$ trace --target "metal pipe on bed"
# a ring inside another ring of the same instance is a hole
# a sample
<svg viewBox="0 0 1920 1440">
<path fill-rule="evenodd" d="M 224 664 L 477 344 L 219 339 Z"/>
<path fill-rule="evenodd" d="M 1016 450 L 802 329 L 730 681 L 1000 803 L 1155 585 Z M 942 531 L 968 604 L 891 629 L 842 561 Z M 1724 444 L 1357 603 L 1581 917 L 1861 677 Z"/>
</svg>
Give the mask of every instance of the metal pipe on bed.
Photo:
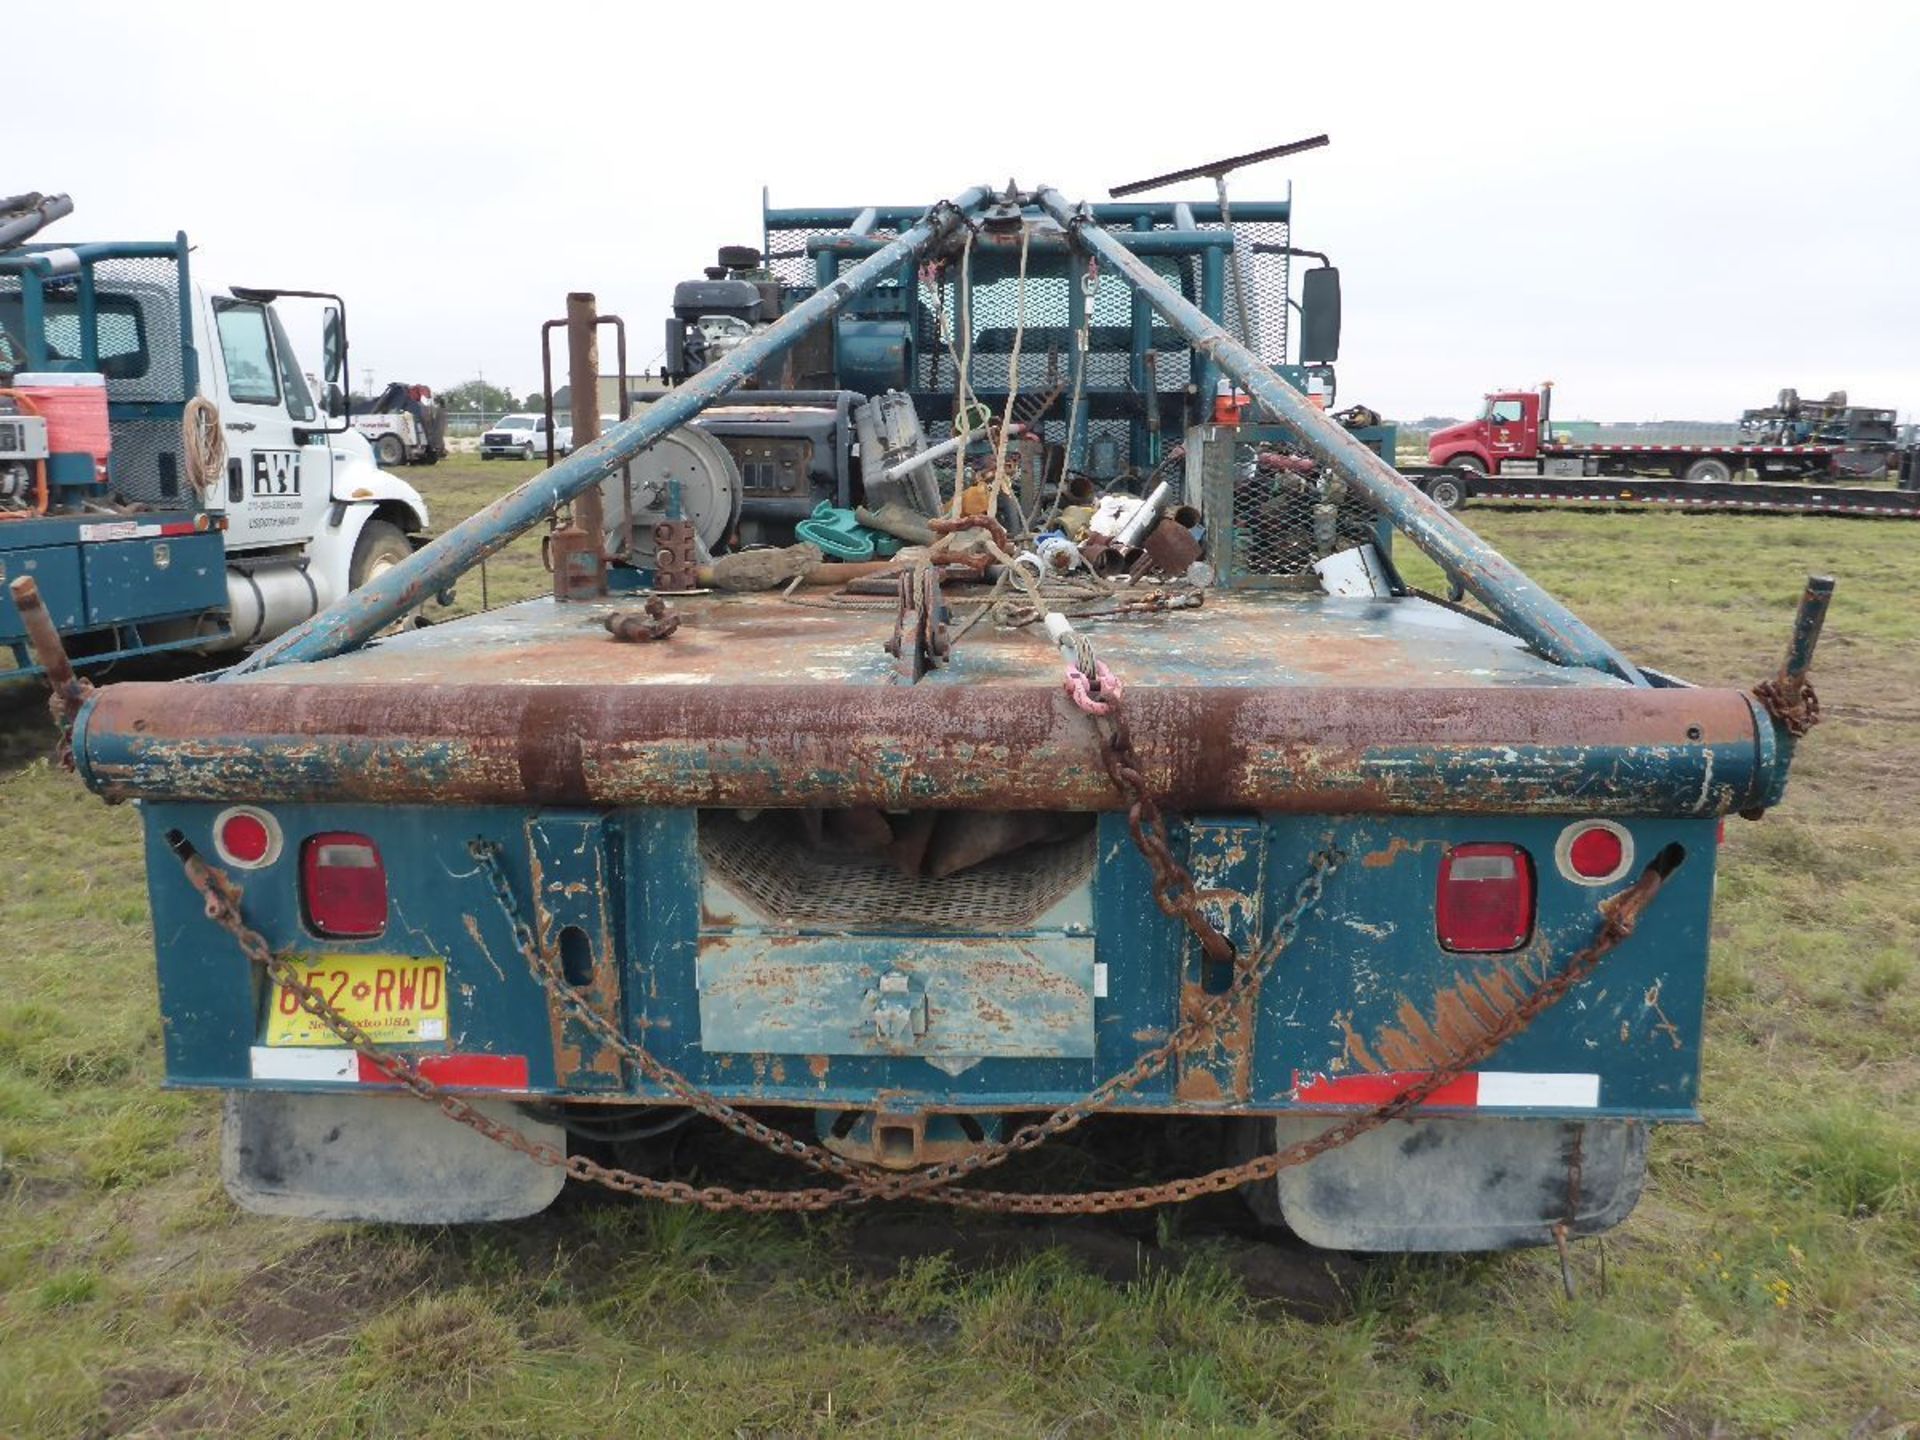
<svg viewBox="0 0 1920 1440">
<path fill-rule="evenodd" d="M 645 414 L 617 426 L 600 439 L 456 525 L 432 543 L 225 673 L 230 676 L 281 664 L 318 660 L 355 648 L 553 512 L 558 505 L 581 494 L 786 351 L 851 300 L 910 265 L 988 199 L 987 187 L 976 187 L 935 206 L 896 239 L 807 298 L 786 315 L 656 402 Z"/>
<path fill-rule="evenodd" d="M 1310 402 L 1228 332 L 1182 296 L 1099 223 L 1090 207 L 1072 205 L 1057 190 L 1042 188 L 1035 198 L 1046 213 L 1103 262 L 1115 268 L 1192 345 L 1200 365 L 1216 364 L 1277 421 L 1290 427 L 1305 450 L 1345 479 L 1515 633 L 1555 662 L 1599 669 L 1644 685 L 1638 670 L 1586 624 Z"/>
</svg>

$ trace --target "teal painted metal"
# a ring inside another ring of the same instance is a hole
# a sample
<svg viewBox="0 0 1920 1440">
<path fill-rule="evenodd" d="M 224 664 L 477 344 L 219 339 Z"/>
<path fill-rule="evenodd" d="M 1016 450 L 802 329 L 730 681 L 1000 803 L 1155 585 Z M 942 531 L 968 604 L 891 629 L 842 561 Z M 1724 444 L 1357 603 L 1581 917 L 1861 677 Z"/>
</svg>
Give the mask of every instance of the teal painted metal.
<svg viewBox="0 0 1920 1440">
<path fill-rule="evenodd" d="M 780 1055 L 878 1056 L 946 1060 L 988 1057 L 1087 1059 L 1095 1054 L 1095 943 L 1091 934 L 977 937 L 783 936 L 715 929 L 701 935 L 695 965 L 701 1044 L 707 1052 Z"/>
<path fill-rule="evenodd" d="M 930 1000 L 928 1037 L 950 1023 L 958 1055 L 921 1040 L 874 1043 L 868 982 L 890 969 L 912 977 L 927 936 L 857 936 L 842 951 L 842 969 L 815 987 L 775 985 L 759 998 L 720 955 L 754 954 L 753 921 L 722 925 L 701 916 L 700 812 L 650 809 L 608 811 L 576 832 L 587 842 L 552 878 L 603 875 L 624 1033 L 713 1093 L 735 1103 L 976 1112 L 1022 1111 L 1073 1101 L 1156 1045 L 1182 1012 L 1184 929 L 1154 906 L 1149 876 L 1119 813 L 1100 819 L 1085 947 L 995 997 L 980 975 L 929 967 L 897 991 L 909 1013 L 918 995 Z M 1308 854 L 1330 843 L 1348 857 L 1264 987 L 1246 1033 L 1222 1037 L 1223 1053 L 1149 1079 L 1118 1108 L 1170 1113 L 1278 1112 L 1335 1108 L 1300 1092 L 1316 1082 L 1417 1068 L 1426 1030 L 1446 1039 L 1464 1012 L 1557 965 L 1591 936 L 1605 894 L 1560 877 L 1552 859 L 1564 819 L 1504 816 L 1492 830 L 1457 817 L 1205 816 L 1175 831 L 1177 854 L 1230 889 L 1239 924 L 1283 910 Z M 512 924 L 466 851 L 472 839 L 495 841 L 517 888 L 538 886 L 557 850 L 531 847 L 523 807 L 271 805 L 291 841 L 278 859 L 245 876 L 247 916 L 273 946 L 316 961 L 347 953 L 443 958 L 448 968 L 449 1036 L 415 1051 L 526 1055 L 536 1094 L 665 1101 L 673 1097 L 629 1068 L 612 1088 L 579 1082 L 581 1058 L 518 951 Z M 1532 1113 L 1694 1118 L 1715 821 L 1635 818 L 1623 822 L 1642 860 L 1675 843 L 1687 852 L 1640 931 L 1614 952 L 1594 981 L 1503 1047 L 1487 1070 L 1595 1076 L 1595 1106 L 1542 1105 Z M 250 1076 L 266 998 L 247 960 L 211 922 L 177 865 L 156 863 L 151 882 L 170 1085 L 301 1088 Z M 1495 836 L 1527 849 L 1538 875 L 1537 926 L 1527 946 L 1501 956 L 1448 952 L 1431 928 L 1437 869 L 1449 843 Z M 367 835 L 388 858 L 393 917 L 387 935 L 367 941 L 316 941 L 303 924 L 296 878 L 299 836 L 341 830 Z M 152 846 L 173 829 L 210 856 L 217 805 L 153 804 L 141 810 Z M 829 937 L 817 938 L 806 964 L 829 968 Z M 965 1003 L 943 1015 L 940 985 Z M 711 979 L 733 1014 L 702 990 Z"/>
<path fill-rule="evenodd" d="M 1637 684 L 1644 683 L 1630 662 L 1538 585 L 1402 477 L 1284 381 L 1217 322 L 1173 290 L 1094 219 L 1086 207 L 1074 206 L 1053 190 L 1042 190 L 1037 198 L 1047 214 L 1150 298 L 1153 307 L 1201 353 L 1213 361 L 1272 416 L 1295 430 L 1303 447 L 1368 497 L 1427 554 L 1512 629 L 1557 662 L 1605 670 Z"/>
<path fill-rule="evenodd" d="M 613 428 L 594 443 L 458 524 L 424 548 L 225 673 L 224 679 L 282 664 L 320 659 L 357 647 L 415 607 L 452 585 L 459 577 L 551 513 L 634 458 L 658 438 L 697 416 L 708 404 L 741 384 L 770 360 L 780 356 L 851 301 L 914 260 L 987 199 L 987 189 L 978 187 L 928 210 L 919 222 L 877 253 L 798 304 L 789 313 L 650 407 L 644 414 Z"/>
<path fill-rule="evenodd" d="M 158 620 L 169 615 L 224 611 L 228 596 L 225 544 L 219 532 L 203 532 L 160 539 L 136 539 L 79 545 L 86 598 L 85 630 L 103 629 L 113 625 Z"/>
<path fill-rule="evenodd" d="M 0 273 L 11 272 L 20 275 L 24 336 L 30 370 L 98 369 L 98 337 L 95 325 L 79 325 L 83 355 L 56 360 L 48 352 L 45 335 L 44 288 L 49 281 L 71 277 L 81 300 L 81 315 L 90 315 L 94 291 L 93 266 L 102 261 L 152 259 L 166 259 L 175 262 L 184 389 L 180 401 L 196 392 L 198 383 L 197 347 L 192 342 L 192 284 L 189 265 L 190 248 L 185 233 L 178 231 L 171 242 L 92 242 L 66 246 L 37 243 L 0 253 Z M 121 411 L 133 413 L 132 407 L 116 407 L 116 419 Z M 139 413 L 151 413 L 152 406 L 142 406 Z"/>
</svg>

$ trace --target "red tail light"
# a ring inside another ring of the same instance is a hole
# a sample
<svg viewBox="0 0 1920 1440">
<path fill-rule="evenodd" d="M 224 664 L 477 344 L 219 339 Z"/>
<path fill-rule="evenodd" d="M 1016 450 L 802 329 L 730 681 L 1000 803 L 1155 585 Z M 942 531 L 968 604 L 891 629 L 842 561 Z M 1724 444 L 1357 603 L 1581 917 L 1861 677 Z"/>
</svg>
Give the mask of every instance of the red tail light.
<svg viewBox="0 0 1920 1440">
<path fill-rule="evenodd" d="M 346 832 L 330 832 L 308 837 L 302 848 L 302 882 L 306 915 L 310 928 L 318 935 L 339 938 L 369 938 L 384 932 L 388 906 L 385 867 L 376 844 L 366 837 Z"/>
<path fill-rule="evenodd" d="M 1454 952 L 1493 953 L 1519 949 L 1531 935 L 1534 918 L 1534 877 L 1530 856 L 1518 846 L 1501 843 L 1470 843 L 1451 847 L 1441 862 L 1436 901 L 1436 931 L 1442 947 Z"/>
</svg>

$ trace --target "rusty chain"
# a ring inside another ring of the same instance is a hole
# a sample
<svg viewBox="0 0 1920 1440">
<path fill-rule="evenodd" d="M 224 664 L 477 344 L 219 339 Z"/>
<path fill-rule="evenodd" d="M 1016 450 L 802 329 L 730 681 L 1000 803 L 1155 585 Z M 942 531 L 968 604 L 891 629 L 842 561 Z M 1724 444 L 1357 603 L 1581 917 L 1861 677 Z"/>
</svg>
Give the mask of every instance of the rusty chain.
<svg viewBox="0 0 1920 1440">
<path fill-rule="evenodd" d="M 1166 1039 L 1080 1099 L 1022 1127 L 1005 1141 L 984 1142 L 964 1155 L 905 1174 L 868 1168 L 761 1122 L 707 1092 L 621 1032 L 618 1026 L 587 1004 L 536 941 L 531 928 L 520 915 L 496 844 L 479 840 L 472 847 L 513 930 L 516 947 L 545 991 L 576 1021 L 694 1109 L 733 1132 L 806 1165 L 848 1180 L 864 1199 L 883 1200 L 920 1196 L 942 1199 L 976 1192 L 947 1191 L 943 1188 L 975 1172 L 998 1165 L 1072 1129 L 1162 1071 L 1212 1033 L 1246 995 L 1256 990 L 1296 934 L 1300 922 L 1320 899 L 1326 879 L 1343 858 L 1332 849 L 1318 853 L 1266 945 L 1247 963 L 1238 967 L 1229 987 L 1194 1008 Z"/>
<path fill-rule="evenodd" d="M 1128 801 L 1127 820 L 1130 834 L 1152 873 L 1152 894 L 1162 912 L 1185 923 L 1211 961 L 1228 964 L 1236 957 L 1231 940 L 1203 913 L 1203 901 L 1187 869 L 1173 853 L 1164 813 L 1147 789 L 1122 701 L 1122 691 L 1082 639 L 1072 635 L 1071 642 L 1084 651 L 1069 674 L 1069 694 L 1076 694 L 1076 703 L 1090 715 L 1102 737 L 1102 759 L 1112 783 Z M 1075 676 L 1082 682 L 1088 698 L 1078 698 Z"/>
<path fill-rule="evenodd" d="M 1661 873 L 1651 868 L 1633 885 L 1601 904 L 1602 921 L 1594 939 L 1479 1039 L 1451 1056 L 1449 1062 L 1372 1110 L 1339 1122 L 1315 1137 L 1232 1166 L 1177 1180 L 1105 1191 L 1065 1193 L 998 1192 L 956 1188 L 945 1181 L 1001 1161 L 1071 1127 L 1147 1073 L 1157 1073 L 1173 1056 L 1165 1044 L 1079 1102 L 1001 1142 L 955 1161 L 908 1175 L 878 1175 L 766 1126 L 767 1148 L 794 1155 L 803 1150 L 830 1157 L 826 1163 L 855 1169 L 859 1184 L 791 1190 L 741 1189 L 653 1179 L 534 1141 L 426 1078 L 406 1054 L 385 1049 L 302 980 L 290 958 L 275 954 L 262 936 L 244 923 L 240 889 L 224 873 L 205 863 L 177 833 L 168 838 L 205 903 L 207 917 L 233 935 L 244 955 L 296 998 L 297 1003 L 392 1082 L 491 1140 L 581 1181 L 663 1202 L 759 1212 L 817 1211 L 839 1206 L 914 1195 L 967 1209 L 1009 1214 L 1078 1215 L 1175 1204 L 1270 1178 L 1407 1114 L 1521 1031 L 1589 974 L 1607 954 L 1630 935 L 1661 885 Z M 1317 867 L 1304 882 L 1295 920 L 1309 908 L 1327 871 Z M 715 1108 L 734 1108 L 690 1086 Z M 1268 945 L 1266 953 L 1276 956 L 1285 945 Z"/>
<path fill-rule="evenodd" d="M 1249 1160 L 1192 1177 L 1146 1185 L 1066 1195 L 958 1190 L 942 1192 L 938 1198 L 957 1207 L 1007 1214 L 1055 1215 L 1107 1213 L 1180 1203 L 1274 1178 L 1281 1170 L 1300 1165 L 1406 1115 L 1522 1031 L 1595 969 L 1599 962 L 1631 934 L 1665 878 L 1651 868 L 1631 886 L 1601 904 L 1602 920 L 1592 941 L 1476 1041 L 1453 1053 L 1444 1067 L 1436 1069 L 1374 1109 L 1340 1121 L 1318 1135 Z"/>
<path fill-rule="evenodd" d="M 1821 720 L 1820 702 L 1813 686 L 1804 675 L 1792 677 L 1782 675 L 1762 681 L 1753 687 L 1753 694 L 1772 717 L 1796 738 L 1805 737 Z"/>
<path fill-rule="evenodd" d="M 428 1079 L 405 1053 L 382 1048 L 368 1033 L 329 1003 L 321 992 L 305 983 L 290 957 L 274 953 L 264 937 L 244 923 L 241 888 L 217 868 L 207 864 L 178 832 L 171 832 L 167 842 L 182 861 L 188 880 L 204 899 L 206 917 L 232 935 L 243 954 L 338 1038 L 389 1080 L 466 1127 L 541 1164 L 560 1169 L 572 1178 L 667 1203 L 696 1204 L 715 1209 L 826 1209 L 825 1205 L 784 1204 L 791 1192 L 699 1187 L 676 1181 L 662 1181 L 607 1166 L 530 1138 Z"/>
</svg>

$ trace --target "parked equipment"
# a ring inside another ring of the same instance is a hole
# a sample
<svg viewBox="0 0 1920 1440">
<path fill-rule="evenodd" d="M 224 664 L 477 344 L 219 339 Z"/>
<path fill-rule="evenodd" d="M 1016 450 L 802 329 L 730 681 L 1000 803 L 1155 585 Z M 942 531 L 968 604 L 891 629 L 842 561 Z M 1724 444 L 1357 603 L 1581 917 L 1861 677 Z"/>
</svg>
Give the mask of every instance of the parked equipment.
<svg viewBox="0 0 1920 1440">
<path fill-rule="evenodd" d="M 1683 505 L 1693 508 L 1920 517 L 1920 483 L 1911 446 L 1902 446 L 1893 410 L 1850 407 L 1843 391 L 1822 402 L 1802 402 L 1793 390 L 1782 391 L 1775 406 L 1745 411 L 1738 425 L 1692 428 L 1683 439 L 1655 429 L 1607 429 L 1603 439 L 1554 430 L 1551 419 L 1552 384 L 1534 390 L 1490 392 L 1478 418 L 1436 431 L 1429 437 L 1427 465 L 1402 467 L 1442 508 L 1457 509 L 1475 496 L 1536 501 L 1584 500 Z M 1892 477 L 1895 489 L 1855 484 Z"/>
<path fill-rule="evenodd" d="M 379 395 L 352 410 L 352 427 L 368 440 L 382 468 L 434 463 L 447 456 L 445 407 L 426 385 L 391 382 Z"/>
<path fill-rule="evenodd" d="M 1806 677 L 1832 582 L 1810 584 L 1786 663 L 1753 691 L 1693 687 L 1638 667 L 1390 467 L 1392 429 L 1323 413 L 1284 344 L 1287 202 L 1079 204 L 1012 187 L 970 189 L 929 209 L 768 209 L 764 250 L 723 253 L 723 290 L 676 298 L 678 383 L 633 417 L 209 684 L 121 684 L 79 701 L 70 739 L 79 774 L 102 796 L 142 801 L 170 1083 L 227 1091 L 225 1181 L 240 1204 L 267 1213 L 436 1223 L 522 1216 L 548 1205 L 568 1177 L 667 1202 L 792 1211 L 913 1198 L 970 1209 L 1056 1215 L 1156 1206 L 1238 1187 L 1258 1214 L 1324 1246 L 1391 1252 L 1566 1243 L 1624 1220 L 1642 1189 L 1649 1124 L 1694 1119 L 1719 826 L 1780 803 L 1797 741 L 1819 714 Z M 1039 1194 L 994 1175 L 1000 1163 L 1110 1110 L 1190 1120 L 1190 1177 Z M 565 505 L 553 597 L 394 636 L 393 619 Z M 796 1165 L 794 1181 L 751 1190 L 677 1176 L 662 1148 L 622 1143 L 684 1123 L 722 1127 Z M 891 559 L 828 561 L 814 545 L 744 545 L 808 502 L 909 543 Z M 1471 611 L 1409 589 L 1393 560 L 1408 541 L 1480 604 Z M 1302 297 L 1314 353 L 1331 357 L 1337 289 L 1321 279 Z M 818 429 L 750 434 L 760 404 Z"/>
<path fill-rule="evenodd" d="M 0 252 L 0 579 L 30 576 L 79 667 L 173 649 L 234 650 L 275 637 L 412 554 L 428 523 L 426 506 L 414 488 L 380 472 L 365 440 L 312 396 L 275 302 L 284 295 L 326 300 L 326 377 L 333 394 L 346 363 L 344 304 L 311 291 L 205 290 L 190 277 L 188 243 L 179 235 L 173 241 L 22 245 Z M 0 679 L 32 670 L 24 619 L 0 590 Z"/>
</svg>

